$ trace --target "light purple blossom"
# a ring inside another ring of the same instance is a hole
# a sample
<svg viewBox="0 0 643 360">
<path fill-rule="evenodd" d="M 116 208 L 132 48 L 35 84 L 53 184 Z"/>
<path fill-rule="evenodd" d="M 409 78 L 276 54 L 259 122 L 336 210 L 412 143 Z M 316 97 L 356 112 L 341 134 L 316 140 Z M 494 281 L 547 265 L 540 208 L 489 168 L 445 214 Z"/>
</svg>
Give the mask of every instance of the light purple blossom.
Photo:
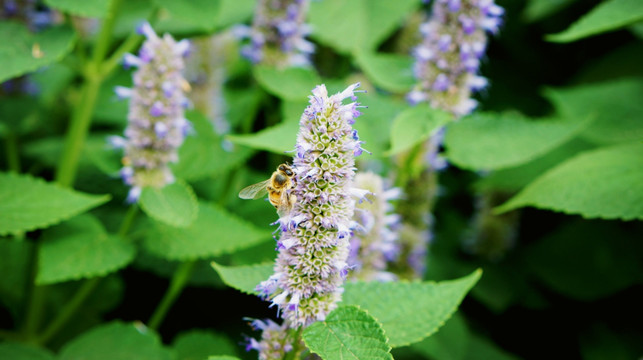
<svg viewBox="0 0 643 360">
<path fill-rule="evenodd" d="M 304 23 L 309 5 L 309 0 L 259 0 L 256 6 L 252 29 L 237 29 L 237 34 L 250 39 L 250 43 L 242 48 L 242 55 L 254 63 L 266 64 L 279 67 L 306 66 L 310 64 L 310 56 L 314 51 L 314 45 L 304 38 L 310 33 L 310 28 Z"/>
<path fill-rule="evenodd" d="M 487 45 L 487 33 L 497 34 L 504 10 L 495 4 L 493 0 L 434 0 L 431 17 L 419 28 L 424 40 L 413 52 L 416 59 L 414 70 L 415 76 L 418 82 L 414 89 L 408 94 L 407 99 L 410 103 L 429 102 L 433 107 L 451 112 L 458 117 L 468 114 L 478 105 L 471 97 L 472 92 L 479 91 L 487 85 L 487 79 L 477 75 L 481 60 Z"/>
<path fill-rule="evenodd" d="M 298 344 L 293 343 L 295 340 L 286 323 L 280 325 L 269 319 L 264 321 L 258 320 L 252 320 L 251 325 L 254 329 L 262 332 L 261 338 L 258 342 L 255 338 L 247 338 L 246 351 L 254 350 L 258 351 L 258 360 L 279 360 L 283 359 L 285 354 L 295 350 L 299 352 L 303 351 L 306 347 L 302 343 Z M 299 358 L 299 354 L 294 354 L 294 358 Z M 301 338 L 296 340 L 301 342 Z"/>
<path fill-rule="evenodd" d="M 387 270 L 389 263 L 397 259 L 399 252 L 399 236 L 398 232 L 401 220 L 400 216 L 393 213 L 393 207 L 391 200 L 399 199 L 402 191 L 398 188 L 391 188 L 385 185 L 384 179 L 373 173 L 359 173 L 355 176 L 354 185 L 368 191 L 367 200 L 357 203 L 353 219 L 361 226 L 353 232 L 348 263 L 351 269 L 350 276 L 354 280 L 377 281 L 387 281 L 396 280 L 397 276 Z"/>
<path fill-rule="evenodd" d="M 258 286 L 259 292 L 278 306 L 287 326 L 295 328 L 323 320 L 341 298 L 342 287 L 348 266 L 349 241 L 355 224 L 352 220 L 355 201 L 351 194 L 355 169 L 354 156 L 361 151 L 361 144 L 351 125 L 359 114 L 357 102 L 343 104 L 343 99 L 350 98 L 355 101 L 358 84 L 353 84 L 342 92 L 329 97 L 325 85 L 316 86 L 309 98 L 310 104 L 302 114 L 293 163 L 296 184 L 291 193 L 297 200 L 289 214 L 285 214 L 279 219 L 281 235 L 278 241 L 279 254 L 276 261 L 274 274 Z"/>
<path fill-rule="evenodd" d="M 125 154 L 123 159 L 124 167 L 120 172 L 124 182 L 132 187 L 127 200 L 132 203 L 137 200 L 143 188 L 148 187 L 160 188 L 174 181 L 174 177 L 169 168 L 169 163 L 178 161 L 178 148 L 183 143 L 184 137 L 190 126 L 184 115 L 185 96 L 183 91 L 185 81 L 181 73 L 184 67 L 184 57 L 187 53 L 187 41 L 176 42 L 170 35 L 166 34 L 161 38 L 154 31 L 149 24 L 145 23 L 137 30 L 146 37 L 138 56 L 127 54 L 124 59 L 127 65 L 139 67 L 133 76 L 134 88 L 117 87 L 115 91 L 120 98 L 130 98 L 128 125 L 125 131 L 125 138 L 110 137 L 109 142 L 125 149 Z"/>
</svg>

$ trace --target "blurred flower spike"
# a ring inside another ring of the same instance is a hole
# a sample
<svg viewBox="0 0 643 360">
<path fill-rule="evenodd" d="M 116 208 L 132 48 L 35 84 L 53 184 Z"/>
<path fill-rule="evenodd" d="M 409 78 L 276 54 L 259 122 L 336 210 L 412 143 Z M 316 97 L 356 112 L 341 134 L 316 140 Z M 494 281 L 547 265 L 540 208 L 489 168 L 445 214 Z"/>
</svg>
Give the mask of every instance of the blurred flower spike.
<svg viewBox="0 0 643 360">
<path fill-rule="evenodd" d="M 126 54 L 124 58 L 124 65 L 138 67 L 133 76 L 133 89 L 118 87 L 114 90 L 119 97 L 130 99 L 127 127 L 125 131 L 125 137 L 111 137 L 110 142 L 116 147 L 124 147 L 123 167 L 120 174 L 124 182 L 131 187 L 128 197 L 128 202 L 136 202 L 143 188 L 148 187 L 160 188 L 175 181 L 168 164 L 178 161 L 178 150 L 191 127 L 184 115 L 184 111 L 188 103 L 184 93 L 187 83 L 183 77 L 184 59 L 189 49 L 189 42 L 185 40 L 177 42 L 169 34 L 159 37 L 147 22 L 138 28 L 138 32 L 146 37 L 138 56 Z"/>
<path fill-rule="evenodd" d="M 239 37 L 250 39 L 250 43 L 242 48 L 242 55 L 254 63 L 275 66 L 280 68 L 310 66 L 310 56 L 314 51 L 314 45 L 304 38 L 310 33 L 310 27 L 304 23 L 309 5 L 309 0 L 258 0 L 256 7 L 252 28 L 242 27 L 237 28 L 237 33 Z"/>
<path fill-rule="evenodd" d="M 430 19 L 419 27 L 424 41 L 412 51 L 416 61 L 413 71 L 418 82 L 407 98 L 410 103 L 428 102 L 436 108 L 451 112 L 458 117 L 468 114 L 477 106 L 477 102 L 471 98 L 471 94 L 486 87 L 488 82 L 486 78 L 478 75 L 479 65 L 487 46 L 487 33 L 496 34 L 502 22 L 501 17 L 505 10 L 494 4 L 494 0 L 434 0 Z"/>
<path fill-rule="evenodd" d="M 355 224 L 352 219 L 355 205 L 355 196 L 362 196 L 367 192 L 352 188 L 355 169 L 354 157 L 362 153 L 361 143 L 352 125 L 360 114 L 358 102 L 343 104 L 345 98 L 355 99 L 359 82 L 336 94 L 329 97 L 325 85 L 318 85 L 309 97 L 310 104 L 302 114 L 293 163 L 296 183 L 291 193 L 298 199 L 289 214 L 284 214 L 279 220 L 281 235 L 278 241 L 279 254 L 276 261 L 274 274 L 257 287 L 262 297 L 271 299 L 273 305 L 278 305 L 287 327 L 296 328 L 325 319 L 326 315 L 336 307 L 343 290 L 342 286 L 348 270 L 347 260 L 350 240 Z"/>
<path fill-rule="evenodd" d="M 367 195 L 367 201 L 361 201 L 356 205 L 354 219 L 360 226 L 355 232 L 351 240 L 348 264 L 351 268 L 351 279 L 369 281 L 396 281 L 398 276 L 387 270 L 388 264 L 399 257 L 399 239 L 398 230 L 401 224 L 401 219 L 399 215 L 393 213 L 393 205 L 391 201 L 401 198 L 401 190 L 397 188 L 388 188 L 383 178 L 376 174 L 368 172 L 356 174 L 354 182 L 355 186 L 368 191 L 372 194 Z"/>
</svg>

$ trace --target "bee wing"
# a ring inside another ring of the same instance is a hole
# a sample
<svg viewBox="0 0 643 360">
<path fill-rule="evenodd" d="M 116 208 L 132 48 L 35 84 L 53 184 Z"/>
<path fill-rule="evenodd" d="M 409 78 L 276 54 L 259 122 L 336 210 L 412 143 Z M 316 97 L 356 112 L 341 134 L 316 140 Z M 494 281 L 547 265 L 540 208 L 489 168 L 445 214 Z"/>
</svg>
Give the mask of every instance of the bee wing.
<svg viewBox="0 0 643 360">
<path fill-rule="evenodd" d="M 248 186 L 239 192 L 239 197 L 243 199 L 260 199 L 268 194 L 267 186 L 270 180 L 271 179 L 267 179 L 267 180 Z"/>
</svg>

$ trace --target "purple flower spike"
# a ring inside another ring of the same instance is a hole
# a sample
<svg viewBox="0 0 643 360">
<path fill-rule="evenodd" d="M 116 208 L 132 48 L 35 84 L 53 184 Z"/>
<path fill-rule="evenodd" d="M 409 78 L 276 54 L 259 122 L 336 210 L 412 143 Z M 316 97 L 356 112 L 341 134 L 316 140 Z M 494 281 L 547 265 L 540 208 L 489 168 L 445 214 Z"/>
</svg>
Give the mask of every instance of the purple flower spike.
<svg viewBox="0 0 643 360">
<path fill-rule="evenodd" d="M 416 61 L 413 70 L 418 83 L 407 97 L 408 101 L 413 104 L 425 101 L 430 103 L 433 107 L 451 112 L 458 118 L 474 110 L 475 102 L 470 99 L 471 93 L 482 89 L 480 80 L 476 79 L 480 64 L 487 42 L 487 32 L 495 34 L 498 30 L 504 10 L 500 7 L 494 4 L 494 0 L 434 0 L 431 18 L 419 28 L 423 38 L 422 43 L 413 50 Z"/>
<path fill-rule="evenodd" d="M 249 32 L 237 30 L 238 34 L 250 39 L 250 44 L 242 47 L 242 55 L 254 63 L 259 63 L 276 66 L 281 68 L 295 66 L 310 66 L 309 56 L 314 50 L 314 45 L 303 38 L 310 33 L 309 27 L 304 22 L 309 6 L 309 0 L 258 0 L 256 8 L 252 28 Z"/>
<path fill-rule="evenodd" d="M 125 131 L 125 136 L 121 141 L 111 136 L 112 144 L 122 146 L 126 152 L 122 162 L 126 165 L 120 173 L 126 185 L 132 186 L 127 201 L 132 202 L 137 201 L 142 189 L 146 187 L 160 188 L 174 181 L 174 177 L 169 168 L 168 163 L 178 161 L 177 150 L 184 140 L 186 123 L 182 104 L 185 98 L 181 86 L 185 81 L 181 73 L 184 66 L 182 58 L 175 53 L 176 43 L 169 35 L 159 38 L 149 24 L 145 23 L 137 30 L 148 38 L 143 44 L 138 57 L 130 54 L 125 55 L 124 63 L 138 66 L 138 70 L 133 75 L 134 88 L 116 87 L 115 92 L 120 98 L 129 97 L 130 101 L 128 117 L 128 125 Z"/>
<path fill-rule="evenodd" d="M 260 292 L 266 294 L 273 304 L 279 306 L 286 324 L 291 328 L 306 326 L 315 321 L 323 320 L 341 298 L 343 278 L 342 274 L 347 270 L 349 241 L 352 231 L 352 219 L 355 200 L 351 195 L 352 182 L 354 175 L 354 149 L 359 148 L 359 141 L 348 120 L 353 119 L 354 103 L 343 105 L 345 99 L 354 97 L 358 83 L 330 97 L 324 85 L 317 86 L 309 97 L 310 104 L 300 118 L 300 129 L 295 147 L 297 154 L 293 160 L 293 167 L 295 171 L 296 187 L 288 194 L 297 199 L 289 214 L 282 214 L 279 222 L 281 226 L 280 247 L 275 266 L 275 275 L 259 285 Z M 277 287 L 273 279 L 277 279 Z"/>
</svg>

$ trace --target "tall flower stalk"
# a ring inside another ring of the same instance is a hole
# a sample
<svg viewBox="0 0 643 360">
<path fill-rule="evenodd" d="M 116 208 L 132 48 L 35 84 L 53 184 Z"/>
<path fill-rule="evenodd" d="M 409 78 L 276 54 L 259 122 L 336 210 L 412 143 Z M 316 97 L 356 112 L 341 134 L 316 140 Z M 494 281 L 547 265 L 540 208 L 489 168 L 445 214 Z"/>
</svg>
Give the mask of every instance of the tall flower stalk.
<svg viewBox="0 0 643 360">
<path fill-rule="evenodd" d="M 414 73 L 417 80 L 416 86 L 407 96 L 407 100 L 412 104 L 427 102 L 434 108 L 452 113 L 456 119 L 469 113 L 475 109 L 477 102 L 471 98 L 473 93 L 487 87 L 488 80 L 478 74 L 481 60 L 486 50 L 488 33 L 497 34 L 504 9 L 494 4 L 494 0 L 433 0 L 431 17 L 420 28 L 422 42 L 412 51 L 415 58 Z M 432 212 L 438 185 L 436 172 L 444 168 L 447 163 L 438 155 L 445 129 L 440 129 L 426 142 L 420 145 L 415 154 L 408 154 L 399 162 L 416 165 L 414 172 L 418 175 L 399 185 L 404 187 L 407 199 L 400 203 L 399 211 L 405 220 L 401 236 L 402 246 L 402 259 L 397 265 L 399 274 L 405 278 L 417 279 L 423 276 L 428 245 L 431 238 Z"/>
<path fill-rule="evenodd" d="M 329 96 L 324 85 L 317 86 L 310 97 L 310 104 L 302 114 L 293 163 L 296 184 L 291 193 L 297 200 L 289 214 L 284 214 L 279 220 L 281 233 L 278 242 L 279 251 L 272 276 L 258 286 L 260 293 L 278 307 L 287 327 L 294 329 L 325 319 L 326 315 L 336 307 L 343 290 L 342 285 L 348 270 L 347 262 L 355 201 L 354 197 L 365 194 L 353 188 L 355 165 L 354 157 L 362 153 L 361 143 L 352 125 L 359 114 L 359 104 L 355 102 L 343 104 L 343 99 L 350 98 L 355 101 L 358 84 L 353 84 L 340 93 Z"/>
<path fill-rule="evenodd" d="M 138 56 L 127 54 L 124 60 L 125 65 L 139 67 L 133 76 L 134 88 L 116 87 L 117 96 L 130 98 L 128 125 L 125 131 L 125 138 L 115 137 L 110 138 L 113 145 L 124 148 L 125 152 L 121 176 L 126 184 L 131 186 L 127 201 L 132 202 L 137 200 L 143 188 L 148 187 L 160 188 L 175 181 L 169 166 L 170 163 L 178 161 L 178 150 L 190 128 L 189 122 L 185 119 L 184 112 L 187 103 L 184 91 L 186 82 L 181 73 L 184 67 L 184 58 L 187 54 L 189 43 L 185 40 L 177 42 L 167 33 L 162 38 L 156 34 L 149 24 L 145 23 L 137 30 L 146 37 Z"/>
<path fill-rule="evenodd" d="M 240 35 L 250 38 L 250 43 L 242 48 L 242 54 L 254 63 L 276 66 L 281 68 L 295 66 L 306 66 L 310 64 L 310 56 L 314 51 L 314 45 L 304 38 L 310 33 L 310 28 L 304 22 L 309 8 L 309 0 L 258 0 L 256 7 L 253 22 L 251 29 L 245 28 Z"/>
</svg>

